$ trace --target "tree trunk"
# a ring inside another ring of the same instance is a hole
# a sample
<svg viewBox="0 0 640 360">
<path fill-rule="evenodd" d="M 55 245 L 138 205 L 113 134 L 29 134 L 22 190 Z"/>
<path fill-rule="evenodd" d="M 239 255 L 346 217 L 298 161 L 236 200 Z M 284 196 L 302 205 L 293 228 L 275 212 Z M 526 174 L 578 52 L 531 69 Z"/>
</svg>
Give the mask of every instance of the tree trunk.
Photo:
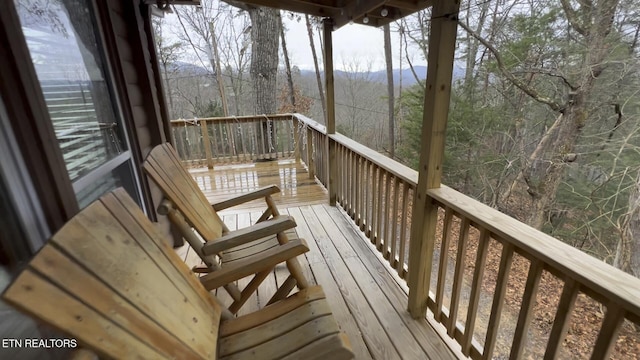
<svg viewBox="0 0 640 360">
<path fill-rule="evenodd" d="M 291 105 L 295 112 L 297 112 L 295 94 L 290 62 L 288 54 L 288 49 L 287 49 L 285 33 L 283 24 L 281 16 L 279 17 L 280 27 L 280 38 L 281 38 L 283 54 L 285 63 L 285 67 L 289 92 L 289 98 Z"/>
<path fill-rule="evenodd" d="M 263 7 L 256 7 L 248 10 L 252 25 L 251 29 L 252 51 L 250 70 L 254 110 L 254 114 L 275 114 L 277 107 L 277 84 L 279 37 L 279 10 Z M 275 129 L 271 121 L 267 121 L 257 124 L 258 146 L 263 155 L 275 153 Z"/>
<path fill-rule="evenodd" d="M 228 106 L 227 101 L 225 90 L 224 81 L 222 77 L 222 72 L 215 30 L 213 19 L 209 23 L 210 34 L 211 38 L 211 64 L 215 73 L 215 79 L 218 86 L 219 93 L 221 98 L 221 102 L 223 110 L 223 114 L 225 117 L 229 116 Z"/>
<path fill-rule="evenodd" d="M 634 185 L 629 196 L 628 209 L 623 218 L 620 231 L 620 239 L 617 246 L 615 259 L 613 265 L 622 270 L 635 276 L 640 278 L 640 171 L 639 171 Z"/>
<path fill-rule="evenodd" d="M 384 45 L 386 68 L 388 100 L 389 130 L 389 153 L 391 158 L 395 158 L 395 133 L 394 102 L 394 85 L 393 72 L 392 55 L 391 42 L 390 25 L 386 23 L 383 27 L 384 37 Z"/>
<path fill-rule="evenodd" d="M 605 60 L 610 48 L 607 38 L 612 29 L 614 17 L 619 0 L 602 0 L 593 11 L 593 18 L 586 31 L 586 52 L 577 88 L 574 92 L 570 93 L 564 108 L 559 110 L 563 115 L 558 126 L 557 133 L 552 135 L 552 141 L 548 142 L 548 146 L 540 151 L 541 155 L 523 169 L 525 179 L 532 202 L 532 206 L 528 224 L 539 229 L 544 225 L 547 213 L 555 201 L 558 190 L 564 175 L 565 166 L 567 162 L 575 161 L 574 149 L 581 130 L 585 126 L 590 111 L 588 101 L 594 89 L 595 80 L 600 76 L 605 67 Z M 572 12 L 565 10 L 570 24 L 575 22 Z"/>
<path fill-rule="evenodd" d="M 305 15 L 305 17 L 308 34 L 310 46 L 312 53 L 316 75 L 320 99 L 322 107 L 323 112 L 324 122 L 326 124 L 327 113 L 324 92 L 319 67 L 317 55 L 314 41 L 312 24 L 308 15 Z"/>
<path fill-rule="evenodd" d="M 466 64 L 464 82 L 464 87 L 468 97 L 472 93 L 471 89 L 475 86 L 475 78 L 477 75 L 475 70 L 476 66 L 476 60 L 479 47 L 479 40 L 469 35 L 467 39 L 467 45 Z M 475 30 L 476 34 L 482 34 L 485 24 L 490 2 L 486 1 L 482 3 L 478 17 L 478 21 Z M 470 26 L 468 22 L 471 17 L 471 12 L 477 12 L 477 9 L 468 8 L 466 20 L 467 21 L 467 26 Z"/>
<path fill-rule="evenodd" d="M 605 60 L 610 51 L 610 45 L 607 39 L 613 27 L 613 22 L 619 0 L 603 0 L 592 7 L 592 4 L 582 3 L 579 11 L 573 10 L 568 0 L 562 0 L 567 19 L 574 31 L 583 36 L 586 50 L 582 61 L 581 72 L 576 76 L 577 80 L 567 91 L 567 98 L 561 103 L 544 96 L 528 83 L 516 77 L 506 69 L 499 53 L 493 45 L 462 22 L 458 22 L 467 32 L 482 43 L 494 56 L 499 69 L 506 79 L 533 99 L 546 105 L 559 115 L 551 128 L 547 130 L 523 168 L 521 178 L 524 182 L 516 185 L 525 187 L 531 201 L 528 211 L 529 215 L 525 221 L 530 225 L 539 229 L 544 225 L 547 214 L 555 201 L 559 187 L 564 176 L 565 164 L 576 160 L 574 148 L 591 111 L 589 101 L 593 93 L 595 81 L 602 73 L 606 66 Z M 522 192 L 512 192 L 509 194 L 522 194 Z M 586 20 L 583 14 L 590 15 Z"/>
</svg>

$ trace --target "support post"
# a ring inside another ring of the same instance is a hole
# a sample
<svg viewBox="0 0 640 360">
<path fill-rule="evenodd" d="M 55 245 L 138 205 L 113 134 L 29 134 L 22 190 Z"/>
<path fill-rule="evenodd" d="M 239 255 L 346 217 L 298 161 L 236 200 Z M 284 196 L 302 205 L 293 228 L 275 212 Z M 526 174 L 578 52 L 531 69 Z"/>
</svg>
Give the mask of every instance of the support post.
<svg viewBox="0 0 640 360">
<path fill-rule="evenodd" d="M 314 151 L 313 130 L 308 126 L 306 131 L 307 153 L 307 165 L 308 169 L 309 179 L 315 179 L 315 166 Z M 316 148 L 315 151 L 319 151 Z"/>
<path fill-rule="evenodd" d="M 326 128 L 327 133 L 326 154 L 328 172 L 327 185 L 329 196 L 329 202 L 330 206 L 336 206 L 337 190 L 337 182 L 336 145 L 331 138 L 331 134 L 335 134 L 335 99 L 334 80 L 333 57 L 332 38 L 333 24 L 333 20 L 329 18 L 323 19 L 324 39 L 324 63 L 326 98 L 327 121 Z"/>
<path fill-rule="evenodd" d="M 201 130 L 203 145 L 204 148 L 207 165 L 208 169 L 213 169 L 213 163 L 211 147 L 208 130 L 207 121 L 205 120 L 199 120 L 201 126 Z"/>
<path fill-rule="evenodd" d="M 291 123 L 293 127 L 294 147 L 294 155 L 296 163 L 300 163 L 301 158 L 300 149 L 301 136 L 300 133 L 300 123 L 295 116 L 294 116 Z"/>
<path fill-rule="evenodd" d="M 460 0 L 436 0 L 432 12 L 429 46 L 428 65 L 424 104 L 421 148 L 418 183 L 414 195 L 414 204 L 411 225 L 409 264 L 409 292 L 408 309 L 413 318 L 424 317 L 427 309 L 437 218 L 437 207 L 427 196 L 428 189 L 440 187 L 441 181 L 446 125 L 448 116 L 457 29 L 458 15 Z"/>
</svg>

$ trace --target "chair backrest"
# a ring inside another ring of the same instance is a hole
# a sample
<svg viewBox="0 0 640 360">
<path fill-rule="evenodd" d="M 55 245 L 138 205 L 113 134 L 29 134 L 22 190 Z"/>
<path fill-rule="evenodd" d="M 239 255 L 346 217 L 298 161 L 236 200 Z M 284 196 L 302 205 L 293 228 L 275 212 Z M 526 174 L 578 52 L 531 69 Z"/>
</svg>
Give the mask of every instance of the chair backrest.
<svg viewBox="0 0 640 360">
<path fill-rule="evenodd" d="M 108 358 L 132 358 L 134 354 L 141 358 L 215 359 L 221 309 L 157 232 L 151 223 L 122 188 L 106 195 L 80 212 L 53 236 L 2 295 L 6 301 L 77 339 L 81 344 Z"/>
<path fill-rule="evenodd" d="M 144 164 L 144 169 L 161 189 L 166 196 L 184 216 L 191 226 L 207 241 L 211 241 L 221 236 L 224 228 L 224 224 L 187 170 L 183 167 L 176 151 L 169 143 L 156 146 L 150 153 Z"/>
</svg>

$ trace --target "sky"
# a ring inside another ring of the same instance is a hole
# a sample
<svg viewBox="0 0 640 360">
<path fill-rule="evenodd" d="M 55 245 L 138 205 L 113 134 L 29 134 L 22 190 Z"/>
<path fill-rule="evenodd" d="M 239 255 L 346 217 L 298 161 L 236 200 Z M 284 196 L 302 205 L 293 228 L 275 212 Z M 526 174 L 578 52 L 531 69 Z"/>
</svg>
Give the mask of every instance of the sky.
<svg viewBox="0 0 640 360">
<path fill-rule="evenodd" d="M 385 69 L 383 33 L 382 28 L 378 28 L 356 24 L 342 26 L 343 27 L 333 32 L 334 69 L 349 71 L 376 71 Z M 313 70 L 314 66 L 304 16 L 299 21 L 288 16 L 283 16 L 286 33 L 287 45 L 291 64 L 301 69 Z M 400 67 L 399 52 L 399 35 L 393 32 L 394 27 L 392 23 L 392 30 L 391 39 L 392 43 L 393 65 L 396 69 Z M 409 48 L 409 55 L 413 65 L 426 65 L 426 62 L 418 50 Z M 322 56 L 318 32 L 314 31 L 314 36 L 319 63 L 322 69 Z M 166 14 L 165 18 L 166 22 L 177 29 L 178 20 L 175 14 Z M 403 59 L 403 68 L 407 68 L 407 61 Z"/>
<path fill-rule="evenodd" d="M 361 70 L 365 70 L 370 64 L 372 72 L 385 69 L 384 44 L 382 28 L 378 28 L 356 24 L 344 26 L 333 32 L 334 68 L 340 70 L 348 70 L 359 62 Z M 285 22 L 287 43 L 292 63 L 303 69 L 314 69 L 305 21 L 297 22 L 288 18 Z M 399 35 L 392 32 L 391 36 L 392 44 L 393 64 L 394 68 L 399 68 Z M 425 65 L 426 63 L 414 49 L 410 51 L 411 60 L 414 65 Z M 321 56 L 319 42 L 316 35 L 316 45 L 319 57 Z M 407 61 L 403 59 L 405 68 Z"/>
</svg>

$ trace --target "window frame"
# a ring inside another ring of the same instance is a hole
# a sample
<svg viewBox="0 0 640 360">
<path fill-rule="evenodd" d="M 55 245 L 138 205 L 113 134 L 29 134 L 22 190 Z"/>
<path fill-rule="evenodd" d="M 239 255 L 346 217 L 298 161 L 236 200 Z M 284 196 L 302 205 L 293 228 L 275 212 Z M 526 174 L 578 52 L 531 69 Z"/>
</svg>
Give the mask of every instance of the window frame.
<svg viewBox="0 0 640 360">
<path fill-rule="evenodd" d="M 21 157 L 25 170 L 24 176 L 34 185 L 27 191 L 37 202 L 49 230 L 36 235 L 42 239 L 34 246 L 30 246 L 30 251 L 35 252 L 51 233 L 55 232 L 79 211 L 77 192 L 95 180 L 126 163 L 131 173 L 130 181 L 134 184 L 135 190 L 134 196 L 147 214 L 150 207 L 148 185 L 142 183 L 140 150 L 136 140 L 135 125 L 127 100 L 127 87 L 121 76 L 116 76 L 120 66 L 114 40 L 115 35 L 109 23 L 108 4 L 91 0 L 87 0 L 87 5 L 91 11 L 94 32 L 102 62 L 102 69 L 108 88 L 115 115 L 120 122 L 122 141 L 126 143 L 126 149 L 120 154 L 72 182 L 69 177 L 61 150 L 53 128 L 52 122 L 21 26 L 15 2 L 10 1 L 0 14 L 0 45 L 5 51 L 0 52 L 0 94 L 5 106 L 8 123 L 15 145 L 11 150 L 12 154 Z M 7 185 L 11 192 L 16 188 L 13 183 Z M 13 241 L 31 241 L 27 239 L 14 239 Z"/>
</svg>

